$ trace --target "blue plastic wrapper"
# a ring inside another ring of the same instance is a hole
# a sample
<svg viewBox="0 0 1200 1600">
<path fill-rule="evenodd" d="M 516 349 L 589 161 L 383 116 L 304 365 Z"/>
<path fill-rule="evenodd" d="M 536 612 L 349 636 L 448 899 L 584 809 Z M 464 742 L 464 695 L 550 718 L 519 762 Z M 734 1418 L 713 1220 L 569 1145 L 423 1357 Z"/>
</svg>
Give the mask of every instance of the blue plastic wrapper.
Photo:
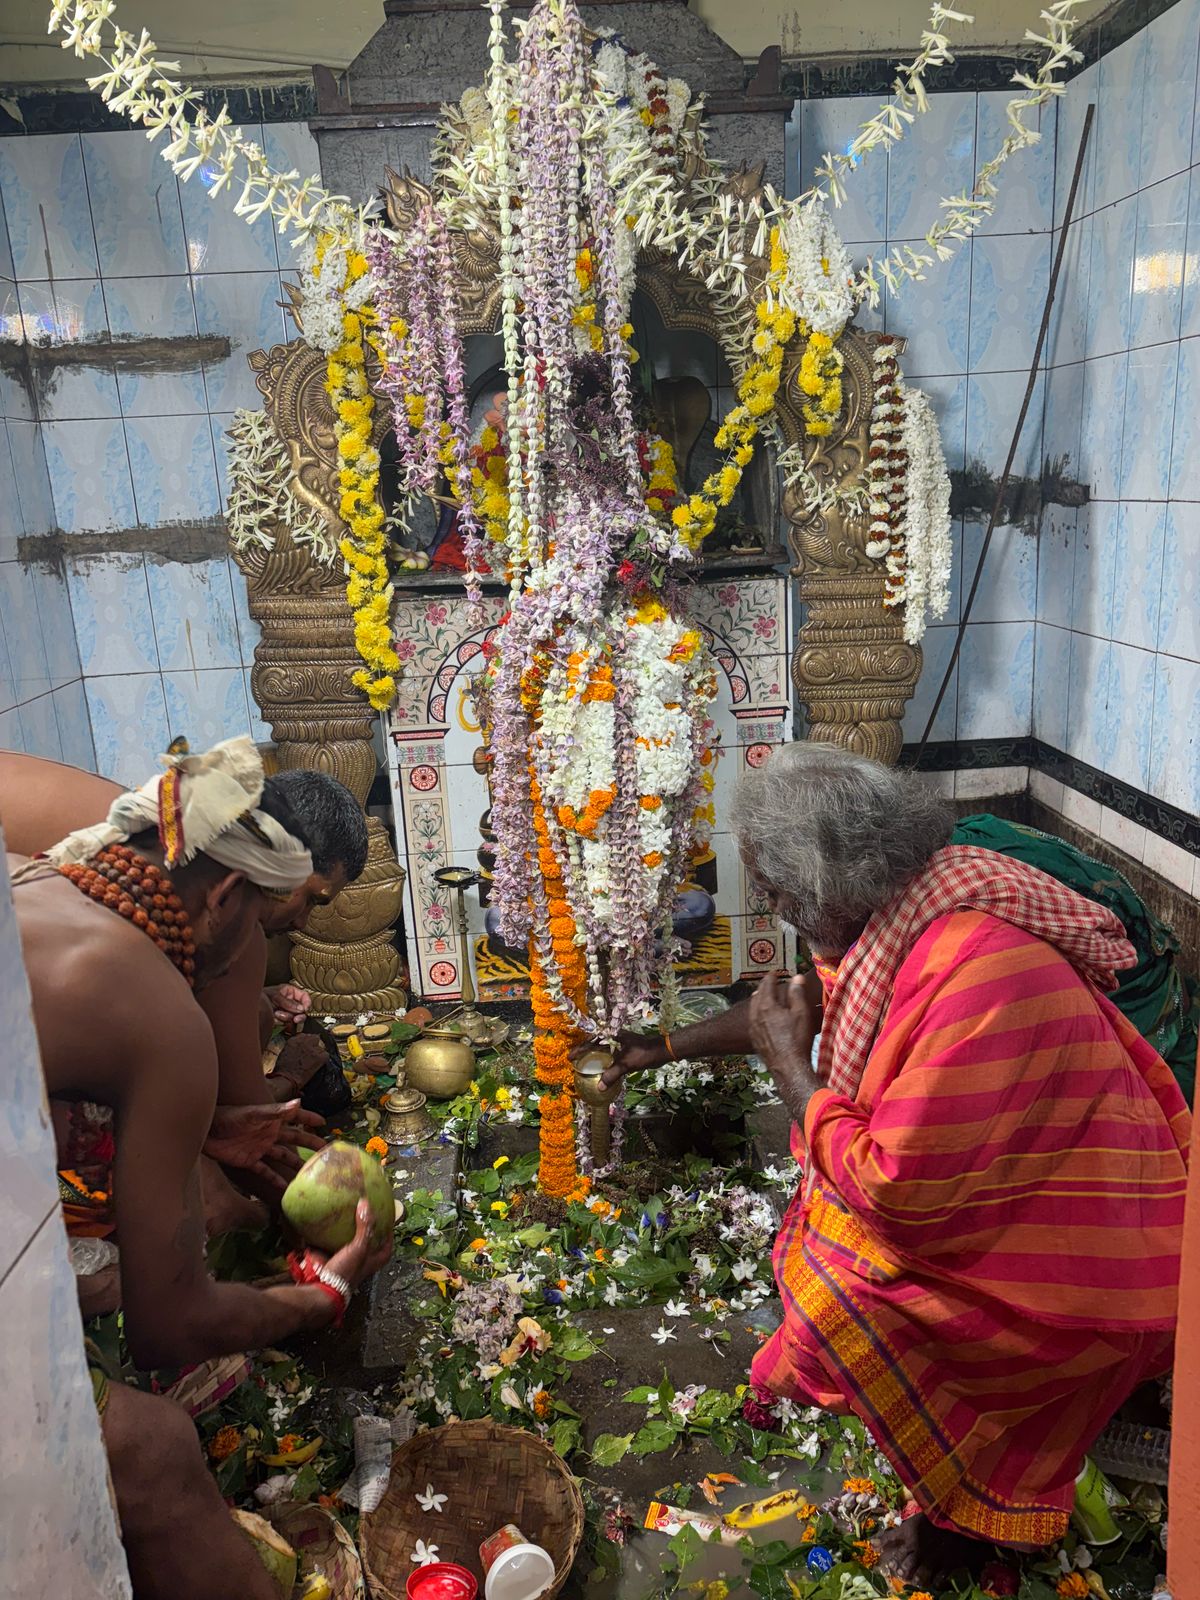
<svg viewBox="0 0 1200 1600">
<path fill-rule="evenodd" d="M 829 1572 L 834 1564 L 834 1557 L 826 1547 L 816 1546 L 808 1552 L 806 1559 L 806 1566 L 811 1573 L 820 1574 Z"/>
</svg>

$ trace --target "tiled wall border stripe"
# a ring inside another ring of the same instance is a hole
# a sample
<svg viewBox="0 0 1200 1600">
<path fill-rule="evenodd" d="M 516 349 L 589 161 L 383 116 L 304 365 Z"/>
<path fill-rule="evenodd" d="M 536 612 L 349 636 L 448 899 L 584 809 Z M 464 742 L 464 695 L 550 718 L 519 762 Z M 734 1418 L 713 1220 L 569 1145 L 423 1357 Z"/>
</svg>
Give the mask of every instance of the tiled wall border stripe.
<svg viewBox="0 0 1200 1600">
<path fill-rule="evenodd" d="M 132 126 L 124 116 L 110 112 L 98 95 L 85 91 L 29 88 L 19 85 L 3 88 L 4 105 L 0 105 L 0 136 L 81 132 L 86 133 L 124 130 Z M 267 79 L 255 84 L 218 85 L 202 89 L 198 95 L 211 116 L 216 114 L 227 101 L 231 118 L 235 124 L 306 122 L 316 114 L 316 93 L 310 80 L 279 81 Z"/>
<path fill-rule="evenodd" d="M 96 94 L 16 86 L 2 87 L 5 103 L 0 109 L 0 136 L 70 132 L 102 132 L 128 126 L 124 118 L 111 114 Z M 857 55 L 785 60 L 781 89 L 801 100 L 889 94 L 902 56 Z M 306 122 L 316 114 L 316 94 L 309 79 L 211 87 L 200 96 L 213 115 L 226 99 L 234 123 Z M 1179 0 L 1120 0 L 1105 13 L 1080 28 L 1076 43 L 1083 58 L 1067 76 L 1077 75 L 1166 11 Z M 1012 50 L 994 53 L 965 53 L 930 78 L 929 93 L 997 91 L 1011 86 L 1014 72 L 1025 69 L 1036 53 Z"/>
<path fill-rule="evenodd" d="M 1085 763 L 1033 737 L 945 741 L 928 744 L 917 763 L 918 745 L 906 745 L 900 757 L 902 765 L 916 765 L 920 771 L 938 772 L 1026 766 L 1060 782 L 1193 855 L 1200 856 L 1200 819 Z"/>
</svg>

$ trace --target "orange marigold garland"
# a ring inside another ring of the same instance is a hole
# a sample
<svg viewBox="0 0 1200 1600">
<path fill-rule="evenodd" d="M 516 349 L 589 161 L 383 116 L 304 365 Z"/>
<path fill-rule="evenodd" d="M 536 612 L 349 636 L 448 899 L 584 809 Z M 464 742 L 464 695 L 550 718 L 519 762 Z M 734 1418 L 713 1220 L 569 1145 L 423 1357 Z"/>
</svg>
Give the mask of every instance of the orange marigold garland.
<svg viewBox="0 0 1200 1600">
<path fill-rule="evenodd" d="M 582 1198 L 587 1184 L 579 1175 L 576 1148 L 573 1049 L 583 1038 L 550 999 L 535 941 L 530 943 L 531 1004 L 536 1032 L 533 1047 L 536 1080 L 544 1089 L 539 1099 L 540 1127 L 539 1185 L 543 1193 L 559 1199 Z M 548 923 L 554 956 L 567 998 L 582 1010 L 587 1000 L 587 974 L 583 951 L 576 942 L 576 925 L 563 892 L 562 870 L 552 846 L 544 812 L 540 786 L 530 766 L 530 792 L 540 874 L 547 896 Z"/>
</svg>

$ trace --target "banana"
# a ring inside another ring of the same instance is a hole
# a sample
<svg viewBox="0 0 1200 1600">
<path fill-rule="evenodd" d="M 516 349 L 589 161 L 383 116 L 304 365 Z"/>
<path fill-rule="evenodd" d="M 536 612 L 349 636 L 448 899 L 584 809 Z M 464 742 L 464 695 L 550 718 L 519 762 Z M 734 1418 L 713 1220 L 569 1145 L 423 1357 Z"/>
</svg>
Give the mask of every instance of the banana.
<svg viewBox="0 0 1200 1600">
<path fill-rule="evenodd" d="M 731 1509 L 724 1517 L 726 1525 L 739 1529 L 751 1529 L 764 1526 L 787 1517 L 808 1516 L 812 1511 L 812 1506 L 803 1492 L 793 1490 L 781 1492 L 764 1500 L 744 1504 Z"/>
</svg>

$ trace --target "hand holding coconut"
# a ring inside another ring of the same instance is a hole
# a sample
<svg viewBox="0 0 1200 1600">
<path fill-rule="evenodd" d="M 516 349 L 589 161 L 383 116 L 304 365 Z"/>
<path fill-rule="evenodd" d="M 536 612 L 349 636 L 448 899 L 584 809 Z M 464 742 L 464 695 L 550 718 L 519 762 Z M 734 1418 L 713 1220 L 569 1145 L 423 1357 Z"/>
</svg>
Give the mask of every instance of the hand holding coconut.
<svg viewBox="0 0 1200 1600">
<path fill-rule="evenodd" d="M 354 1287 L 385 1265 L 393 1253 L 396 1210 L 391 1181 L 377 1158 L 344 1141 L 336 1141 L 311 1156 L 289 1186 L 282 1200 L 283 1214 L 309 1249 L 302 1258 L 293 1258 L 293 1275 L 303 1282 L 315 1282 L 342 1299 L 341 1313 Z"/>
<path fill-rule="evenodd" d="M 354 1236 L 349 1243 L 333 1255 L 317 1269 L 317 1278 L 322 1284 L 340 1289 L 344 1283 L 344 1302 L 339 1313 L 335 1314 L 335 1321 L 340 1322 L 351 1294 L 361 1283 L 375 1274 L 390 1261 L 395 1246 L 391 1230 L 383 1244 L 375 1243 L 374 1221 L 369 1201 L 361 1200 L 356 1208 Z M 320 1263 L 320 1256 L 307 1251 L 310 1261 Z"/>
</svg>

